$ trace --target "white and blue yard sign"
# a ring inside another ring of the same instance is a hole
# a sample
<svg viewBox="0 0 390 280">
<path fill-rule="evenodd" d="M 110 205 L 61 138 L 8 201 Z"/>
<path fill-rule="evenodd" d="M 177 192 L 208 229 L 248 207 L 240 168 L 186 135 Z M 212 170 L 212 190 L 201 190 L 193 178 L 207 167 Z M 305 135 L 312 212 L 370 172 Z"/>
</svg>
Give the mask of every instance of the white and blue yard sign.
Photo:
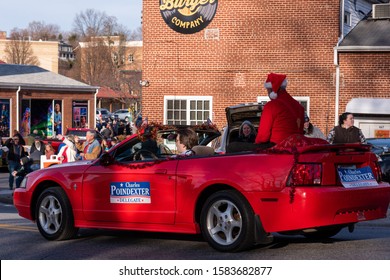
<svg viewBox="0 0 390 280">
<path fill-rule="evenodd" d="M 150 186 L 150 182 L 112 182 L 110 186 L 110 203 L 121 203 L 142 204 L 147 204 L 151 203 Z"/>
<path fill-rule="evenodd" d="M 342 185 L 346 188 L 362 187 L 373 186 L 377 186 L 378 184 L 375 178 L 371 168 L 368 166 L 360 168 L 352 169 L 340 167 L 338 168 L 338 172 Z"/>
</svg>

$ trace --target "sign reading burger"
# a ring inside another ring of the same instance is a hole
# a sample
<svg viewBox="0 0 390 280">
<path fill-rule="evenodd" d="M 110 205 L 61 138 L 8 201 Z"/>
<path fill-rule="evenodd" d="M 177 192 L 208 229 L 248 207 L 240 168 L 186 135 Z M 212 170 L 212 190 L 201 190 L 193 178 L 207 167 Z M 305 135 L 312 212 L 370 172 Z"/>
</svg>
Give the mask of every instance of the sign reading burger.
<svg viewBox="0 0 390 280">
<path fill-rule="evenodd" d="M 200 31 L 207 27 L 214 17 L 216 13 L 218 2 L 217 0 L 160 0 L 160 8 L 161 14 L 164 20 L 168 26 L 177 32 L 185 34 L 192 34 Z"/>
</svg>

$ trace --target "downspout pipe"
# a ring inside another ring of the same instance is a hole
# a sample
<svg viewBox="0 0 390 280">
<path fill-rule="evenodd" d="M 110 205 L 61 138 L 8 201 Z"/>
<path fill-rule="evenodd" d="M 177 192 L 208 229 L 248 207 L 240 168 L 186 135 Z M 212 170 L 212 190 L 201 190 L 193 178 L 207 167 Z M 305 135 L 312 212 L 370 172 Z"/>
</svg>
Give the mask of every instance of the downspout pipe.
<svg viewBox="0 0 390 280">
<path fill-rule="evenodd" d="M 94 119 L 93 122 L 94 127 L 92 128 L 96 128 L 96 109 L 97 99 L 97 95 L 99 91 L 99 89 L 96 89 L 94 96 L 94 113 L 95 117 L 92 119 Z"/>
<path fill-rule="evenodd" d="M 18 86 L 18 88 L 16 92 L 16 130 L 19 131 L 19 122 L 20 124 L 19 115 L 20 117 L 19 110 L 19 104 L 20 96 L 21 86 Z"/>
<path fill-rule="evenodd" d="M 345 2 L 346 1 L 342 0 L 340 2 L 341 7 L 340 8 L 340 29 L 339 31 L 340 35 L 337 44 L 334 49 L 334 55 L 335 75 L 335 85 L 336 89 L 335 96 L 335 114 L 334 123 L 335 127 L 338 124 L 339 108 L 340 86 L 340 74 L 339 57 L 338 48 L 344 36 L 343 28 L 344 20 L 344 15 L 345 11 L 344 8 Z"/>
</svg>

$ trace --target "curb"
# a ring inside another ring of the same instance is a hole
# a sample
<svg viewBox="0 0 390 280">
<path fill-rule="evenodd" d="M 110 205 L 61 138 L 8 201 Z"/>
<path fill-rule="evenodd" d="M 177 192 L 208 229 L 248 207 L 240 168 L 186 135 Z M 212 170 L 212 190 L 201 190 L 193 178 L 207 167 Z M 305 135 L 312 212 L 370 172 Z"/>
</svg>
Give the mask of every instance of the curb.
<svg viewBox="0 0 390 280">
<path fill-rule="evenodd" d="M 0 203 L 8 204 L 13 205 L 13 191 L 7 190 L 5 191 L 0 191 Z"/>
</svg>

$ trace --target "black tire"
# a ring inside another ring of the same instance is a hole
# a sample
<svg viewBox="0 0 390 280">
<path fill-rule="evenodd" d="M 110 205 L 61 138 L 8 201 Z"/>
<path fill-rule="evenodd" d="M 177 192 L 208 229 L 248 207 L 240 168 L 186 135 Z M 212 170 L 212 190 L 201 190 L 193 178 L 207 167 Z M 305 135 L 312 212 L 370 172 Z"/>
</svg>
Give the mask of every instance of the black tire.
<svg viewBox="0 0 390 280">
<path fill-rule="evenodd" d="M 325 239 L 330 238 L 337 234 L 342 230 L 343 226 L 331 226 L 329 227 L 321 227 L 316 229 L 316 231 L 303 233 L 303 234 L 306 238 L 317 239 Z"/>
<path fill-rule="evenodd" d="M 74 219 L 70 203 L 64 191 L 59 187 L 50 187 L 42 192 L 38 199 L 36 210 L 36 219 L 38 228 L 42 236 L 49 240 L 64 240 L 72 238 L 77 234 L 78 228 L 74 228 Z"/>
<path fill-rule="evenodd" d="M 245 250 L 255 245 L 254 227 L 254 214 L 252 209 L 246 199 L 239 193 L 233 190 L 224 190 L 212 194 L 206 201 L 201 210 L 200 223 L 201 231 L 203 236 L 210 246 L 219 251 L 226 252 L 235 252 Z"/>
</svg>

